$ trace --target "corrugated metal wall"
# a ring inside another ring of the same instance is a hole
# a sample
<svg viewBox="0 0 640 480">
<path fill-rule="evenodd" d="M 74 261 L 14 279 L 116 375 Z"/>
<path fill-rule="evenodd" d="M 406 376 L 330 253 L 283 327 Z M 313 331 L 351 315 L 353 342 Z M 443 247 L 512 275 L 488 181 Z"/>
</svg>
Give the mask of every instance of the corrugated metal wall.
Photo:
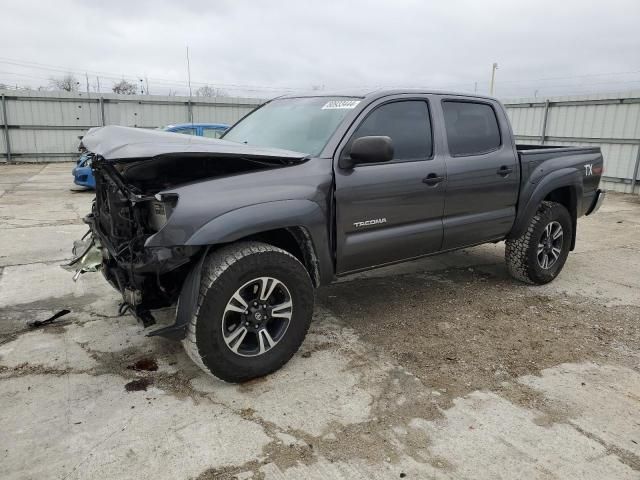
<svg viewBox="0 0 640 480">
<path fill-rule="evenodd" d="M 215 98 L 195 98 L 191 103 L 187 97 L 135 96 L 104 94 L 99 97 L 78 93 L 0 91 L 3 100 L 0 104 L 0 125 L 3 131 L 0 137 L 0 161 L 8 161 L 6 136 L 9 140 L 12 161 L 36 162 L 76 160 L 78 137 L 91 127 L 109 124 L 153 128 L 173 123 L 188 122 L 191 109 L 194 122 L 218 122 L 231 124 L 261 103 L 260 99 L 223 97 Z M 637 168 L 640 161 L 640 91 L 627 94 L 616 94 L 509 100 L 505 103 L 518 142 L 532 144 L 601 145 L 605 160 L 605 178 L 603 183 L 606 188 L 629 193 L 635 183 L 635 193 L 640 192 L 640 173 Z"/>
<path fill-rule="evenodd" d="M 589 146 L 597 145 L 601 147 L 605 163 L 603 184 L 605 188 L 630 194 L 633 186 L 635 193 L 640 193 L 640 173 L 637 168 L 640 163 L 640 92 L 632 92 L 627 94 L 610 94 L 579 96 L 509 100 L 504 102 L 513 127 L 517 142 L 528 144 L 568 145 Z"/>
<path fill-rule="evenodd" d="M 0 105 L 0 162 L 6 162 L 9 157 L 6 140 L 8 134 L 10 149 L 11 161 L 30 162 L 73 161 L 77 159 L 78 136 L 83 135 L 88 128 L 110 124 L 148 128 L 154 128 L 171 124 L 189 122 L 191 110 L 194 122 L 233 123 L 264 101 L 253 98 L 219 97 L 212 98 L 194 97 L 190 103 L 188 97 L 167 97 L 159 96 L 103 94 L 99 97 L 83 93 L 21 92 L 0 90 L 2 101 Z"/>
</svg>

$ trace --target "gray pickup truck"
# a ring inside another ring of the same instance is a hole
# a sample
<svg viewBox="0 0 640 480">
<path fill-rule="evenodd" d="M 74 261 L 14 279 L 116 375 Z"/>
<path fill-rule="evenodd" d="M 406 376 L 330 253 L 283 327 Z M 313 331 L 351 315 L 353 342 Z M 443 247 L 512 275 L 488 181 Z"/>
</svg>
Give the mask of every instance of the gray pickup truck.
<svg viewBox="0 0 640 480">
<path fill-rule="evenodd" d="M 99 128 L 83 138 L 96 179 L 96 196 L 91 212 L 85 219 L 91 231 L 83 243 L 76 243 L 73 265 L 79 273 L 100 269 L 110 284 L 123 294 L 123 305 L 148 327 L 155 323 L 152 310 L 177 304 L 175 322 L 147 333 L 182 340 L 190 357 L 205 370 L 226 381 L 241 382 L 276 371 L 294 355 L 306 335 L 313 312 L 314 288 L 351 273 L 480 244 L 506 240 L 506 266 L 516 279 L 533 284 L 547 284 L 559 274 L 576 241 L 576 218 L 596 212 L 605 195 L 598 187 L 604 162 L 599 148 L 516 145 L 505 110 L 498 100 L 482 96 L 418 90 L 359 92 L 359 94 L 288 96 L 269 101 L 240 120 L 219 140 L 113 126 Z"/>
</svg>

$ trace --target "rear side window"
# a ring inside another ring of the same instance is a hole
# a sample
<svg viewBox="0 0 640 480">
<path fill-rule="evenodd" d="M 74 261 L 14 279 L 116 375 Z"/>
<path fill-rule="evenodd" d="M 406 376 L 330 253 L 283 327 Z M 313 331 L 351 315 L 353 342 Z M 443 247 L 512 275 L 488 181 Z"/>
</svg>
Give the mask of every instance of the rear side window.
<svg viewBox="0 0 640 480">
<path fill-rule="evenodd" d="M 432 137 L 430 119 L 427 104 L 423 101 L 400 101 L 382 105 L 369 114 L 355 132 L 351 140 L 366 136 L 387 136 L 391 138 L 394 146 L 394 161 L 424 160 L 432 155 Z"/>
<path fill-rule="evenodd" d="M 496 150 L 501 144 L 500 132 L 495 112 L 490 105 L 481 103 L 450 101 L 444 101 L 443 106 L 446 131 L 450 154 L 456 156 L 476 155 Z"/>
<path fill-rule="evenodd" d="M 175 134 L 176 133 L 191 135 L 196 135 L 196 133 L 197 133 L 195 128 L 182 128 L 184 129 L 175 130 Z"/>
<path fill-rule="evenodd" d="M 203 135 L 204 137 L 213 138 L 217 139 L 221 137 L 225 131 L 224 129 L 203 128 Z"/>
</svg>

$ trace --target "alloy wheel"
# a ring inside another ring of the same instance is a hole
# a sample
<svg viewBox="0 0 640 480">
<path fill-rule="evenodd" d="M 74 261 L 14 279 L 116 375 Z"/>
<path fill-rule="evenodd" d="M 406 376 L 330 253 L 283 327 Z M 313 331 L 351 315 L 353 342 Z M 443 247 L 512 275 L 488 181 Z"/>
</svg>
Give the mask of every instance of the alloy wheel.
<svg viewBox="0 0 640 480">
<path fill-rule="evenodd" d="M 290 323 L 293 311 L 293 302 L 289 290 L 284 283 L 272 277 L 259 277 L 246 283 L 236 290 L 228 302 L 223 313 L 222 330 L 224 341 L 229 349 L 240 356 L 251 357 L 261 355 L 267 352 L 277 345 L 283 338 Z"/>
<path fill-rule="evenodd" d="M 537 260 L 540 267 L 544 269 L 549 269 L 553 267 L 558 260 L 562 251 L 563 239 L 563 230 L 561 224 L 556 221 L 551 221 L 544 229 L 538 244 L 537 251 Z"/>
</svg>

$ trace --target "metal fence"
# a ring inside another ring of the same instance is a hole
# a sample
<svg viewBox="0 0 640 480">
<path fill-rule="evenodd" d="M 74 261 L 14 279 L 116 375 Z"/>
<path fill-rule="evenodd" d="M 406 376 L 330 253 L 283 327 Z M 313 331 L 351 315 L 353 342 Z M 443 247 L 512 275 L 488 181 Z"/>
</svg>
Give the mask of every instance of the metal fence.
<svg viewBox="0 0 640 480">
<path fill-rule="evenodd" d="M 77 159 L 78 136 L 83 135 L 88 128 L 110 124 L 148 128 L 154 128 L 170 124 L 192 122 L 233 123 L 261 103 L 263 100 L 252 98 L 220 97 L 189 97 L 103 94 L 99 96 L 83 93 L 39 92 L 21 92 L 0 90 L 0 126 L 3 131 L 0 137 L 0 162 L 37 162 L 72 161 Z"/>
<path fill-rule="evenodd" d="M 21 92 L 0 90 L 0 125 L 3 131 L 0 137 L 0 161 L 40 162 L 57 161 L 71 161 L 77 158 L 78 137 L 91 127 L 109 124 L 153 128 L 173 123 L 192 122 L 209 122 L 232 123 L 261 103 L 261 99 L 226 97 L 208 98 L 168 97 L 156 96 L 103 94 L 99 96 L 83 93 Z M 510 100 L 505 103 L 518 142 L 530 144 L 597 145 L 602 148 L 605 161 L 605 176 L 602 183 L 606 188 L 627 193 L 640 192 L 640 91 L 627 94 L 615 94 Z"/>
<path fill-rule="evenodd" d="M 513 127 L 517 142 L 527 144 L 537 144 L 591 146 L 596 145 L 601 147 L 605 163 L 604 175 L 602 183 L 605 188 L 626 193 L 640 193 L 640 92 L 632 92 L 628 94 L 611 94 L 580 96 L 508 100 L 504 102 Z"/>
</svg>

